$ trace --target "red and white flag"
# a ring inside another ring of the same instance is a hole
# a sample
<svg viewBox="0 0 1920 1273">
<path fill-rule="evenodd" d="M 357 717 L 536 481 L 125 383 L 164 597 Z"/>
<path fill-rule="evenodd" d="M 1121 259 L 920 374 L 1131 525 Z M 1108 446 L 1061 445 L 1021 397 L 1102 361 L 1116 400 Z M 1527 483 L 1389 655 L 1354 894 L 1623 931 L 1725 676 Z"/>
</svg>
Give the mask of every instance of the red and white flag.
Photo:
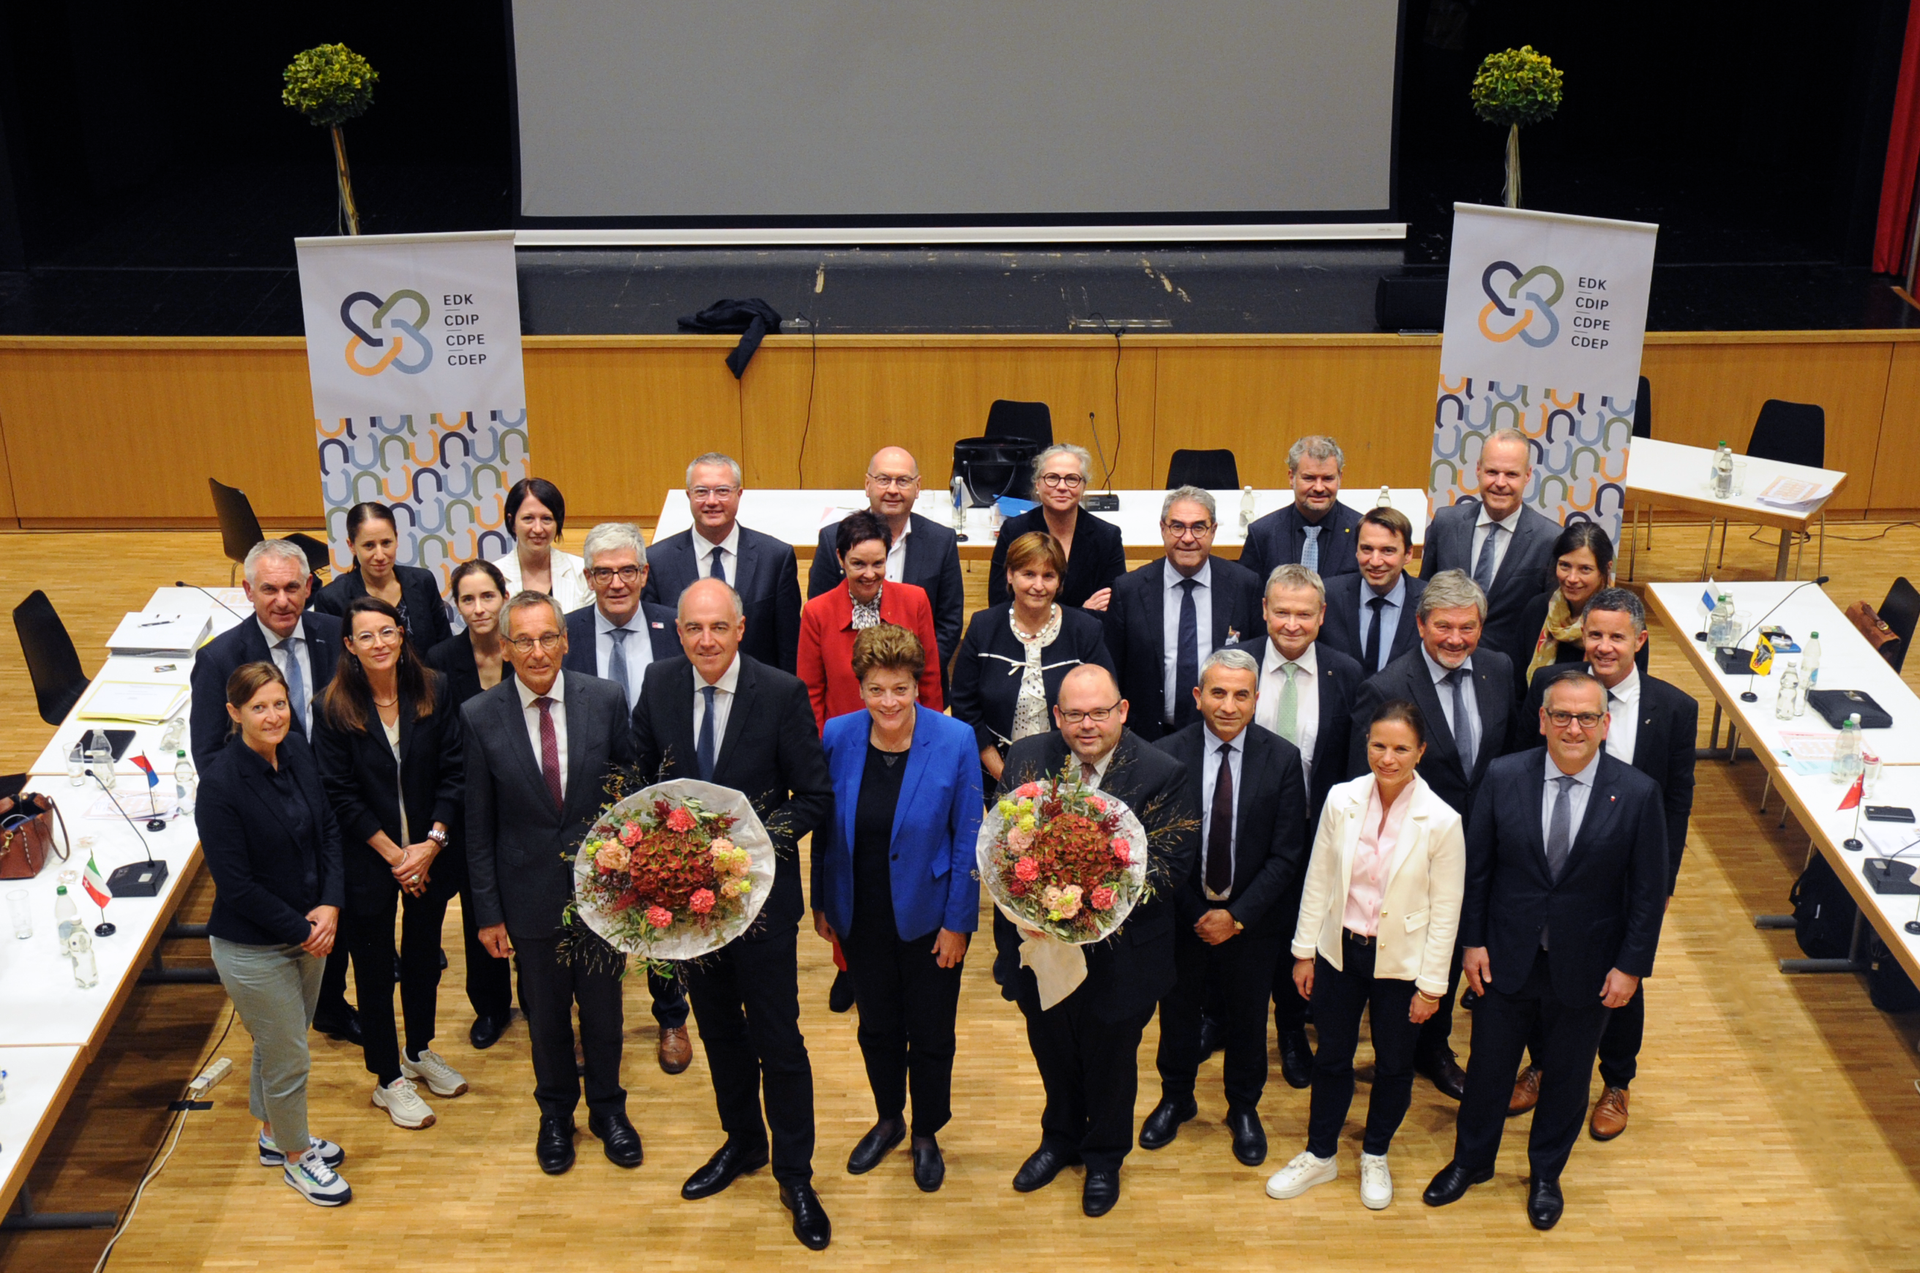
<svg viewBox="0 0 1920 1273">
<path fill-rule="evenodd" d="M 1864 773 L 1854 779 L 1837 808 L 1842 811 L 1855 808 L 1860 804 L 1863 797 L 1864 781 Z"/>
</svg>

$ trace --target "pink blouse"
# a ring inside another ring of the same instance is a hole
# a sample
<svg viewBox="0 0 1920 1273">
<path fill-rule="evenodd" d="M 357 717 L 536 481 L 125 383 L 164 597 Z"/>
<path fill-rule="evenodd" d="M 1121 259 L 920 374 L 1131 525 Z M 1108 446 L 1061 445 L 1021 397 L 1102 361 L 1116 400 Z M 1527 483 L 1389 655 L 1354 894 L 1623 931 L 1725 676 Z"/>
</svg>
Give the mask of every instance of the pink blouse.
<svg viewBox="0 0 1920 1273">
<path fill-rule="evenodd" d="M 1353 857 L 1349 891 L 1343 915 L 1343 926 L 1354 933 L 1366 936 L 1377 936 L 1379 917 L 1388 872 L 1411 800 L 1412 782 L 1404 787 L 1383 820 L 1377 781 L 1363 817 L 1363 825 Z"/>
</svg>

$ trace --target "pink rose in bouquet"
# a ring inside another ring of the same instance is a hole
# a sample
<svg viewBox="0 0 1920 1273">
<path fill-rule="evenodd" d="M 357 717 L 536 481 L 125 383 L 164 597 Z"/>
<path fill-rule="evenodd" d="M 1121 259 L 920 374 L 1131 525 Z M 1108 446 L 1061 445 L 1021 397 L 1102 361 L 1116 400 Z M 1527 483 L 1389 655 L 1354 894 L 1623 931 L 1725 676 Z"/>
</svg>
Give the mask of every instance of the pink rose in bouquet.
<svg viewBox="0 0 1920 1273">
<path fill-rule="evenodd" d="M 1032 858 L 1024 857 L 1015 862 L 1013 872 L 1016 878 L 1024 882 L 1031 882 L 1038 878 L 1039 872 L 1039 864 Z"/>
<path fill-rule="evenodd" d="M 622 826 L 619 833 L 620 843 L 627 848 L 631 849 L 638 845 L 644 836 L 646 829 L 637 821 L 629 821 Z"/>
<path fill-rule="evenodd" d="M 594 855 L 594 863 L 597 869 L 603 872 L 614 872 L 626 870 L 631 859 L 627 848 L 618 843 L 608 843 L 601 846 Z"/>
<path fill-rule="evenodd" d="M 1093 889 L 1088 897 L 1089 904 L 1096 910 L 1105 911 L 1111 909 L 1115 899 L 1114 889 L 1103 885 Z"/>
<path fill-rule="evenodd" d="M 678 833 L 684 833 L 692 830 L 699 824 L 694 814 L 682 806 L 676 806 L 669 811 L 665 819 L 665 824 L 669 830 Z"/>
<path fill-rule="evenodd" d="M 689 908 L 697 914 L 707 914 L 712 910 L 716 900 L 714 892 L 709 889 L 701 889 L 694 892 L 689 899 Z"/>
<path fill-rule="evenodd" d="M 673 922 L 673 914 L 665 908 L 656 905 L 648 908 L 646 912 L 646 921 L 656 929 L 665 929 L 671 926 Z"/>
</svg>

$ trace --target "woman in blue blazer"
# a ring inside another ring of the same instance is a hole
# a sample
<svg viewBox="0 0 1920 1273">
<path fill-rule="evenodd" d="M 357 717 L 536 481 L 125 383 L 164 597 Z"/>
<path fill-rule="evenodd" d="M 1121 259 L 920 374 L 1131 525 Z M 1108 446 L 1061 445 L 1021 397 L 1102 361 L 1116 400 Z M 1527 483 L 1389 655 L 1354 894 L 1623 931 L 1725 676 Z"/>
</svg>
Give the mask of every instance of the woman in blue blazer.
<svg viewBox="0 0 1920 1273">
<path fill-rule="evenodd" d="M 854 643 L 853 669 L 867 708 L 828 720 L 822 736 L 835 793 L 835 815 L 814 837 L 811 890 L 816 931 L 826 940 L 840 939 L 861 1010 L 858 1036 L 879 1118 L 848 1157 L 850 1174 L 871 1171 L 908 1134 L 903 1115 L 911 1081 L 913 1173 L 920 1190 L 935 1192 L 945 1176 L 936 1134 L 949 1121 L 955 1022 L 964 955 L 978 920 L 979 888 L 973 869 L 982 809 L 978 748 L 971 727 L 916 703 L 927 654 L 913 632 L 885 623 L 862 630 Z"/>
</svg>

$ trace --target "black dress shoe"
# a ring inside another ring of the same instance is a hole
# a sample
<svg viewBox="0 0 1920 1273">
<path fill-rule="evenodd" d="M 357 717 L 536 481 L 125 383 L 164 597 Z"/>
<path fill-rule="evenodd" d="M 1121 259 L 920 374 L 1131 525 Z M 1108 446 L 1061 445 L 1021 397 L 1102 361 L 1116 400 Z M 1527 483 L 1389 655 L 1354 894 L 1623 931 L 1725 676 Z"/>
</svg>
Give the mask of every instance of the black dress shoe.
<svg viewBox="0 0 1920 1273">
<path fill-rule="evenodd" d="M 1118 1199 L 1120 1190 L 1117 1170 L 1088 1172 L 1083 1186 L 1083 1213 L 1090 1217 L 1101 1217 L 1112 1210 Z"/>
<path fill-rule="evenodd" d="M 350 1007 L 343 1011 L 316 1012 L 313 1022 L 313 1029 L 332 1039 L 347 1042 L 355 1046 L 364 1047 L 365 1037 L 355 1010 Z"/>
<path fill-rule="evenodd" d="M 1224 1036 L 1224 1029 L 1220 1022 L 1213 1018 L 1203 1014 L 1201 1020 L 1199 1038 L 1203 1059 L 1209 1058 L 1222 1047 Z"/>
<path fill-rule="evenodd" d="M 837 1014 L 844 1014 L 852 1009 L 856 1002 L 856 992 L 854 980 L 849 972 L 843 970 L 838 972 L 830 988 L 828 1003 L 830 1011 Z"/>
<path fill-rule="evenodd" d="M 944 1158 L 935 1138 L 915 1136 L 912 1145 L 913 1172 L 915 1183 L 921 1191 L 931 1193 L 939 1190 L 944 1180 Z"/>
<path fill-rule="evenodd" d="M 906 1128 L 903 1120 L 897 1118 L 880 1121 L 857 1143 L 846 1164 L 849 1174 L 859 1175 L 869 1172 L 881 1163 L 889 1152 L 906 1137 Z"/>
<path fill-rule="evenodd" d="M 1024 1193 L 1035 1191 L 1051 1183 L 1061 1170 L 1081 1161 L 1078 1155 L 1061 1152 L 1043 1143 L 1025 1162 L 1016 1174 L 1013 1183 L 1014 1190 Z"/>
<path fill-rule="evenodd" d="M 770 1159 L 766 1146 L 749 1149 L 729 1140 L 712 1156 L 706 1164 L 687 1179 L 681 1190 L 684 1199 L 697 1200 L 712 1196 L 724 1190 L 739 1176 L 765 1167 Z"/>
<path fill-rule="evenodd" d="M 1180 1124 L 1197 1117 L 1197 1104 L 1191 1096 L 1181 1101 L 1163 1098 L 1144 1121 L 1139 1136 L 1139 1144 L 1143 1149 L 1157 1150 L 1171 1143 L 1177 1135 Z"/>
<path fill-rule="evenodd" d="M 1527 1209 L 1530 1222 L 1535 1229 L 1543 1231 L 1552 1229 L 1560 1219 L 1563 1209 L 1563 1198 L 1557 1180 L 1545 1180 L 1536 1177 L 1531 1181 Z"/>
<path fill-rule="evenodd" d="M 542 1171 L 550 1175 L 562 1174 L 571 1168 L 575 1161 L 574 1137 L 576 1128 L 570 1119 L 543 1115 L 540 1121 L 536 1145 L 536 1157 Z"/>
<path fill-rule="evenodd" d="M 1438 1207 L 1448 1205 L 1460 1199 L 1470 1186 L 1491 1180 L 1494 1170 L 1490 1167 L 1477 1171 L 1471 1171 L 1451 1160 L 1433 1179 L 1423 1193 L 1423 1200 L 1427 1206 Z"/>
<path fill-rule="evenodd" d="M 439 969 L 443 971 L 447 970 L 449 966 L 447 956 L 443 946 L 438 950 L 437 959 Z"/>
<path fill-rule="evenodd" d="M 782 1203 L 793 1215 L 792 1230 L 797 1239 L 810 1250 L 823 1250 L 830 1244 L 831 1228 L 829 1219 L 816 1193 L 809 1184 L 781 1185 L 780 1198 Z"/>
<path fill-rule="evenodd" d="M 470 1028 L 469 1037 L 471 1045 L 478 1050 L 485 1050 L 499 1041 L 509 1023 L 508 1019 L 483 1016 L 475 1019 Z"/>
<path fill-rule="evenodd" d="M 614 1165 L 626 1168 L 638 1167 L 644 1161 L 641 1137 L 623 1112 L 614 1112 L 605 1116 L 589 1115 L 589 1132 L 602 1141 L 605 1155 Z"/>
<path fill-rule="evenodd" d="M 1289 1086 L 1295 1089 L 1304 1089 L 1310 1086 L 1312 1079 L 1313 1053 L 1304 1029 L 1295 1028 L 1282 1032 L 1280 1039 L 1280 1055 L 1282 1075 Z"/>
<path fill-rule="evenodd" d="M 1416 1060 L 1415 1071 L 1428 1078 L 1444 1094 L 1456 1101 L 1464 1100 L 1466 1085 L 1466 1072 L 1459 1066 L 1451 1049 L 1446 1049 L 1437 1054 Z"/>
<path fill-rule="evenodd" d="M 1238 1161 L 1247 1166 L 1258 1166 L 1264 1162 L 1268 1151 L 1268 1142 L 1256 1109 L 1252 1107 L 1229 1108 L 1226 1121 L 1233 1138 L 1233 1151 Z"/>
</svg>

